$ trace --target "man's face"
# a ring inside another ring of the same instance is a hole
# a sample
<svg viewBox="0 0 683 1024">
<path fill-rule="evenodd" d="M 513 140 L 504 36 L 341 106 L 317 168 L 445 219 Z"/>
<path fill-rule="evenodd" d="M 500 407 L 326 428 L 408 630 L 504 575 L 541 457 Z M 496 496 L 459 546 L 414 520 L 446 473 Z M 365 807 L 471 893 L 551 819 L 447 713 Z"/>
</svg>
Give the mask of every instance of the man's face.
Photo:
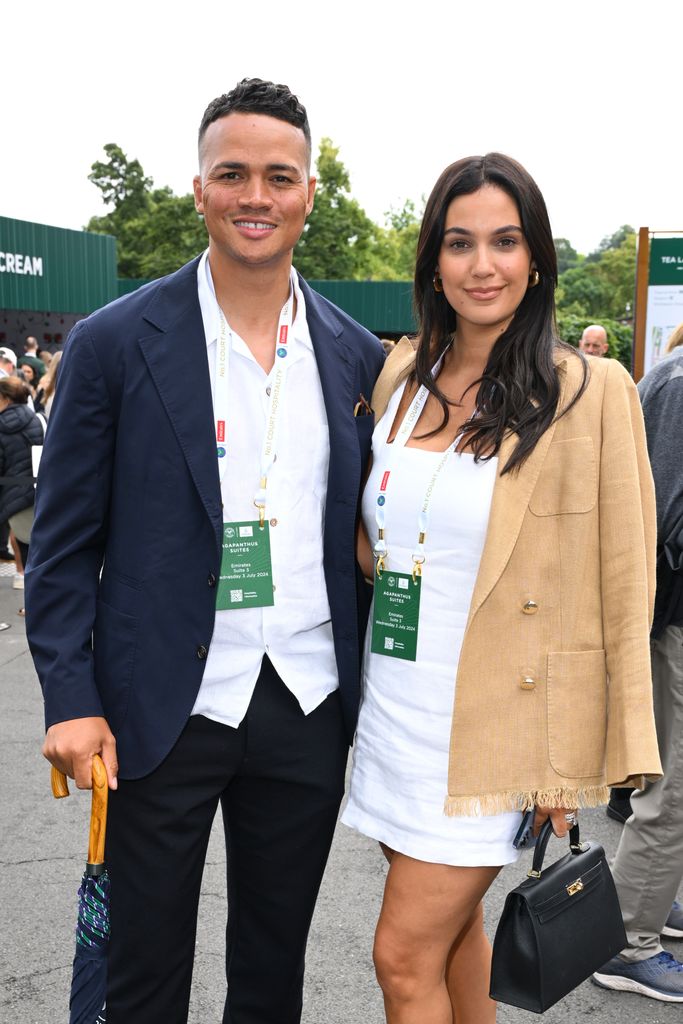
<svg viewBox="0 0 683 1024">
<path fill-rule="evenodd" d="M 606 334 L 603 329 L 593 328 L 588 328 L 584 333 L 579 343 L 579 348 L 584 354 L 595 356 L 604 356 L 608 349 Z"/>
<path fill-rule="evenodd" d="M 204 216 L 210 239 L 210 251 L 226 260 L 257 267 L 291 261 L 291 253 L 303 230 L 306 218 L 312 210 L 315 182 L 308 172 L 308 151 L 303 131 L 288 123 L 268 116 L 243 113 L 232 113 L 213 122 L 206 131 L 200 147 L 200 174 L 194 180 L 195 206 Z"/>
</svg>

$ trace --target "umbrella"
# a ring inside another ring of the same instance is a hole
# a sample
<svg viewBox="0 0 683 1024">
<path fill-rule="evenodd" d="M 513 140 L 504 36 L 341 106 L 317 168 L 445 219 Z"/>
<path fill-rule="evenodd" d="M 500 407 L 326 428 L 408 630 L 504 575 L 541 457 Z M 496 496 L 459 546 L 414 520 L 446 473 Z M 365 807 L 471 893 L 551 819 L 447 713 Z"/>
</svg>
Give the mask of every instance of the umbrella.
<svg viewBox="0 0 683 1024">
<path fill-rule="evenodd" d="M 79 905 L 76 932 L 76 949 L 73 964 L 69 1024 L 106 1024 L 107 948 L 110 930 L 109 917 L 110 880 L 104 863 L 104 853 L 108 791 L 106 771 L 100 756 L 94 755 L 92 765 L 93 786 L 88 853 L 88 860 L 78 893 Z M 64 797 L 70 795 L 65 775 L 53 767 L 51 780 L 54 797 Z"/>
</svg>

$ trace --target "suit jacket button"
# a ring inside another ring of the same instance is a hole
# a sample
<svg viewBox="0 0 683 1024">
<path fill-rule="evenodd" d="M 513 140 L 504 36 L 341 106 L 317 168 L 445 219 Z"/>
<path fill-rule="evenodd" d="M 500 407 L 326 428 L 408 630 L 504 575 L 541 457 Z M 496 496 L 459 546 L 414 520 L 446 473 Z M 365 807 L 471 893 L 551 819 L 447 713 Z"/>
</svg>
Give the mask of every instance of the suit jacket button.
<svg viewBox="0 0 683 1024">
<path fill-rule="evenodd" d="M 200 660 L 204 660 L 207 658 L 208 652 L 207 648 L 203 645 L 199 645 L 197 649 L 197 656 Z"/>
<path fill-rule="evenodd" d="M 533 615 L 537 613 L 539 606 L 536 602 L 532 600 L 527 600 L 522 607 L 522 612 L 527 615 Z"/>
<path fill-rule="evenodd" d="M 211 572 L 210 572 L 207 579 L 208 586 L 212 588 L 216 586 L 216 576 Z"/>
<path fill-rule="evenodd" d="M 536 683 L 532 677 L 528 676 L 523 676 L 520 681 L 520 687 L 525 690 L 531 690 L 535 689 Z"/>
</svg>

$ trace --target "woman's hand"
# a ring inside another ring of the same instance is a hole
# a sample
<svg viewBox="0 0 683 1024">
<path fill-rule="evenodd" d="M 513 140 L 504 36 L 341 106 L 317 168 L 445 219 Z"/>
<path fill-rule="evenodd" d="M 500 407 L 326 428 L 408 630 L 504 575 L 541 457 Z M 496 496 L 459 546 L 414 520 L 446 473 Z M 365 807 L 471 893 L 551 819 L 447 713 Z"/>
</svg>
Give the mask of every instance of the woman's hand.
<svg viewBox="0 0 683 1024">
<path fill-rule="evenodd" d="M 543 825 L 550 817 L 554 834 L 559 838 L 563 838 L 568 834 L 569 830 L 578 820 L 578 814 L 576 809 L 566 808 L 562 807 L 558 808 L 553 808 L 536 805 L 533 830 L 533 836 L 538 836 Z M 573 815 L 573 821 L 568 817 Z"/>
</svg>

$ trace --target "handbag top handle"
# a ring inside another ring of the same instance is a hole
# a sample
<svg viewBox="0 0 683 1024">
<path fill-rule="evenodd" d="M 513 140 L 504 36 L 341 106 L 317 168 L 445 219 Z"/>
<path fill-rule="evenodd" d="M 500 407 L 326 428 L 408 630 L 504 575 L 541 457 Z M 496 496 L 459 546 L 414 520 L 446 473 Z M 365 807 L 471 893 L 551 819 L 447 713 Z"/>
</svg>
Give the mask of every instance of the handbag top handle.
<svg viewBox="0 0 683 1024">
<path fill-rule="evenodd" d="M 553 834 L 552 819 L 548 818 L 541 828 L 534 851 L 532 867 L 528 873 L 528 877 L 536 879 L 541 877 L 542 868 L 546 850 L 550 838 Z M 573 854 L 577 854 L 583 852 L 586 847 L 580 843 L 580 837 L 579 826 L 577 822 L 570 830 L 569 835 L 570 849 Z"/>
</svg>

